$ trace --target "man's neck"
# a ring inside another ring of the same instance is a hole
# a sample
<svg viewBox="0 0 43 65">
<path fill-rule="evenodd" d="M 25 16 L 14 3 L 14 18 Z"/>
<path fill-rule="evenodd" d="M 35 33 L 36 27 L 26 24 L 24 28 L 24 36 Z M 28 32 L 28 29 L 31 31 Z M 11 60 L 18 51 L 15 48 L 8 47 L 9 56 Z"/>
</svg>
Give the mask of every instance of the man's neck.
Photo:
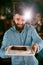
<svg viewBox="0 0 43 65">
<path fill-rule="evenodd" d="M 21 33 L 24 28 L 25 27 L 21 28 L 15 27 L 17 31 Z"/>
</svg>

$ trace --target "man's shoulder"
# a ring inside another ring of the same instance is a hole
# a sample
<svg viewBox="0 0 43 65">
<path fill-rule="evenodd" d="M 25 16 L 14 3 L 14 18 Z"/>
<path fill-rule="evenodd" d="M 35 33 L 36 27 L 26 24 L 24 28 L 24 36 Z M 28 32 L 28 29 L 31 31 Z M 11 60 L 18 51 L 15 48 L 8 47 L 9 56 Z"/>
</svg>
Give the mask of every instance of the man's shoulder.
<svg viewBox="0 0 43 65">
<path fill-rule="evenodd" d="M 35 27 L 29 24 L 26 24 L 26 28 L 31 29 L 32 29 L 34 28 Z"/>
<path fill-rule="evenodd" d="M 6 31 L 5 34 L 9 34 L 13 31 L 13 27 L 12 27 Z"/>
</svg>

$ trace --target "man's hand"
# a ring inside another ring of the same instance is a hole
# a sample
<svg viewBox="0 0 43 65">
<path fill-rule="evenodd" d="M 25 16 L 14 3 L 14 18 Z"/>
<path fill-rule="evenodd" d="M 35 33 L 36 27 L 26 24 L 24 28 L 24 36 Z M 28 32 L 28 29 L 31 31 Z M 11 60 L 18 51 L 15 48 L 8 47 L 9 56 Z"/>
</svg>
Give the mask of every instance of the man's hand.
<svg viewBox="0 0 43 65">
<path fill-rule="evenodd" d="M 7 46 L 5 49 L 6 51 L 10 49 L 11 48 Z"/>
<path fill-rule="evenodd" d="M 38 44 L 36 43 L 35 42 L 32 46 L 32 48 L 35 53 L 35 55 L 38 49 Z"/>
</svg>

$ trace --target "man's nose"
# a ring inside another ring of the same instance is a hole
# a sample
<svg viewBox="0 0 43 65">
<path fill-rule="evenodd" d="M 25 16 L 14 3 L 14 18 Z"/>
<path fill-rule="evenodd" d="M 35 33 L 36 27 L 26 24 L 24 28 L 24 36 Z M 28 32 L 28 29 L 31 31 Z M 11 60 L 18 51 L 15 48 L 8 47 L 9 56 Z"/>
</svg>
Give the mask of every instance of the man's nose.
<svg viewBox="0 0 43 65">
<path fill-rule="evenodd" d="M 23 24 L 23 20 L 22 22 L 20 19 L 19 24 Z"/>
</svg>

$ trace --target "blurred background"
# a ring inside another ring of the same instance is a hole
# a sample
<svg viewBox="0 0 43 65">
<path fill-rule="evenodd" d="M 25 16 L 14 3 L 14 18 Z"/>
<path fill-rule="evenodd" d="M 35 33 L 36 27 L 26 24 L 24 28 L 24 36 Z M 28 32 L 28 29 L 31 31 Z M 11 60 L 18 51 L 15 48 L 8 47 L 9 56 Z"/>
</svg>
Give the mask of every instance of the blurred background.
<svg viewBox="0 0 43 65">
<path fill-rule="evenodd" d="M 13 17 L 12 16 L 13 8 L 15 11 L 15 4 L 21 2 L 26 2 L 27 3 L 26 6 L 27 6 L 31 9 L 29 10 L 33 10 L 29 13 L 31 14 L 28 14 L 28 18 L 29 17 L 27 21 L 26 19 L 26 24 L 29 24 L 35 27 L 38 33 L 43 40 L 43 0 L 0 0 L 0 49 L 1 47 L 3 36 L 5 31 L 9 29 L 10 27 L 14 25 L 12 19 Z M 0 64 L 3 65 L 3 64 L 6 65 L 11 65 L 11 59 L 10 58 L 6 59 L 4 59 L 0 58 Z M 39 65 L 43 65 L 43 58 L 39 59 L 41 58 L 37 59 L 39 60 Z M 31 16 L 30 17 L 30 15 L 31 15 Z M 32 18 L 31 19 L 31 17 L 32 17 Z M 36 56 L 37 58 L 37 55 Z"/>
</svg>

